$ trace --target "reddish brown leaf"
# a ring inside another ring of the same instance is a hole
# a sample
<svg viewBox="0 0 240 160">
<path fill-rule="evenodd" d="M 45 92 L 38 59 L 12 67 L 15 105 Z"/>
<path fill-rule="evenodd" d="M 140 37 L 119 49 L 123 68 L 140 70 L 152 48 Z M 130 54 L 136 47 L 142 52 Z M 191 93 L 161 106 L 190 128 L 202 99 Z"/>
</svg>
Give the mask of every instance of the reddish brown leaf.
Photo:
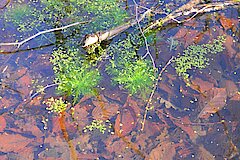
<svg viewBox="0 0 240 160">
<path fill-rule="evenodd" d="M 178 149 L 177 147 L 177 153 L 183 158 L 185 158 L 193 152 L 189 149 L 189 145 L 187 144 L 183 144 L 185 143 L 181 142 L 177 144 Z"/>
<path fill-rule="evenodd" d="M 224 52 L 225 54 L 231 58 L 232 58 L 236 55 L 237 51 L 233 48 L 234 42 L 233 44 L 234 40 L 233 37 L 229 35 L 226 35 L 226 39 L 224 44 L 224 48 L 225 47 L 227 51 Z"/>
<path fill-rule="evenodd" d="M 70 155 L 70 152 L 68 144 L 62 137 L 58 136 L 49 136 L 45 138 L 44 141 L 45 144 L 49 144 L 50 145 L 47 150 L 45 150 L 38 154 L 39 155 L 39 159 L 57 159 L 66 160 L 64 159 L 69 159 Z M 61 155 L 60 159 L 59 156 L 59 155 Z"/>
<path fill-rule="evenodd" d="M 200 152 L 198 152 L 200 160 L 213 160 L 214 158 L 214 156 L 202 146 L 199 146 L 198 151 Z"/>
<path fill-rule="evenodd" d="M 0 99 L 0 107 L 1 109 L 10 107 L 11 106 L 17 103 L 17 101 L 13 99 L 9 99 L 11 98 L 7 99 L 6 97 L 7 96 L 3 97 L 4 98 Z"/>
<path fill-rule="evenodd" d="M 104 90 L 104 96 L 105 96 L 113 100 L 121 102 L 126 101 L 126 95 L 121 92 L 121 91 L 117 89 L 117 90 L 112 91 L 114 90 Z"/>
<path fill-rule="evenodd" d="M 193 44 L 193 43 L 195 39 L 195 36 L 196 38 L 199 34 L 199 31 L 195 30 L 188 29 L 184 28 L 181 29 L 175 34 L 174 38 L 177 39 L 183 38 L 185 42 L 184 48 L 185 47 L 186 47 Z"/>
<path fill-rule="evenodd" d="M 184 116 L 186 117 L 181 118 L 180 124 L 177 120 L 177 122 L 173 121 L 175 125 L 177 125 L 179 127 L 188 134 L 189 138 L 194 142 L 195 142 L 198 136 L 195 132 L 192 125 L 191 124 L 192 122 L 190 121 L 188 116 Z"/>
<path fill-rule="evenodd" d="M 149 121 L 146 121 L 145 123 L 144 134 L 148 136 L 149 137 L 157 134 L 161 132 L 166 126 L 165 124 L 161 124 Z"/>
<path fill-rule="evenodd" d="M 150 152 L 148 159 L 151 160 L 172 160 L 174 157 L 176 153 L 174 145 L 175 144 L 169 141 L 162 141 L 159 145 Z"/>
<path fill-rule="evenodd" d="M 69 114 L 64 114 L 66 115 L 62 118 L 65 119 L 64 122 L 64 124 L 68 133 L 75 133 L 77 131 L 76 127 L 73 122 L 67 121 L 71 119 Z M 54 133 L 62 136 L 63 135 L 60 123 L 58 122 L 60 122 L 59 117 L 60 119 L 60 116 L 56 116 L 58 117 L 54 117 L 52 120 L 53 126 L 52 132 Z"/>
<path fill-rule="evenodd" d="M 17 81 L 19 82 L 16 82 L 22 86 L 27 86 L 27 87 L 32 84 L 32 79 L 29 74 L 27 74 L 23 76 Z"/>
<path fill-rule="evenodd" d="M 118 132 L 118 136 L 125 136 L 131 132 L 132 130 L 136 125 L 136 117 L 135 113 L 133 113 L 134 111 L 129 107 L 125 107 L 120 114 L 118 114 L 115 124 L 115 130 L 117 134 Z"/>
<path fill-rule="evenodd" d="M 196 34 L 196 38 L 195 36 L 194 39 L 193 39 L 195 44 L 197 44 L 203 39 L 204 35 L 205 34 L 200 32 L 197 36 Z"/>
<path fill-rule="evenodd" d="M 191 88 L 201 93 L 202 93 L 213 88 L 214 86 L 214 84 L 210 82 L 206 81 L 203 80 L 199 78 L 195 78 L 195 79 L 191 81 L 192 83 L 190 86 Z"/>
<path fill-rule="evenodd" d="M 134 101 L 134 98 L 129 96 L 127 99 L 125 106 L 128 104 L 134 111 L 136 115 L 140 115 L 141 111 L 141 108 L 138 106 L 142 106 L 139 104 L 138 103 L 135 99 Z"/>
<path fill-rule="evenodd" d="M 93 97 L 90 95 L 85 95 L 80 99 L 79 104 L 80 104 L 90 99 L 91 98 Z"/>
<path fill-rule="evenodd" d="M 23 67 L 19 69 L 18 69 L 16 73 L 18 77 L 20 77 L 24 75 L 25 73 L 26 75 L 27 69 L 28 68 Z"/>
<path fill-rule="evenodd" d="M 205 95 L 200 97 L 200 103 L 199 105 L 202 109 L 198 116 L 198 118 L 207 118 L 211 115 L 209 114 L 213 114 L 220 110 L 225 106 L 227 97 L 227 93 L 225 88 L 214 88 L 210 90 L 209 89 Z"/>
<path fill-rule="evenodd" d="M 230 100 L 235 101 L 240 101 L 240 92 L 237 92 L 236 94 L 232 96 Z"/>
<path fill-rule="evenodd" d="M 174 75 L 167 72 L 165 72 L 164 75 L 168 77 L 170 80 L 175 81 L 177 77 L 178 76 L 174 76 Z"/>
<path fill-rule="evenodd" d="M 16 153 L 24 151 L 27 148 L 25 148 L 28 144 L 32 142 L 33 140 L 22 136 L 18 134 L 1 134 L 0 137 L 0 151 L 3 152 L 16 152 Z"/>
<path fill-rule="evenodd" d="M 220 18 L 220 22 L 224 29 L 226 30 L 231 29 L 234 25 L 234 24 L 233 20 L 228 18 L 223 15 L 221 15 Z"/>
<path fill-rule="evenodd" d="M 27 74 L 26 74 L 19 79 L 18 78 L 17 84 L 18 86 L 17 90 L 22 93 L 23 93 L 23 98 L 30 93 L 30 88 L 29 88 L 32 83 L 32 79 L 29 74 L 28 72 Z"/>
<path fill-rule="evenodd" d="M 225 83 L 225 87 L 227 92 L 227 96 L 231 98 L 232 97 L 238 92 L 238 88 L 236 84 L 232 81 L 230 80 L 226 80 Z"/>
<path fill-rule="evenodd" d="M 77 124 L 80 128 L 83 128 L 86 124 L 87 122 L 88 124 L 88 118 L 87 120 L 88 113 L 85 109 L 85 108 L 79 106 L 81 105 L 77 104 L 78 105 L 74 106 L 74 111 L 73 111 L 74 113 L 72 117 L 73 117 Z"/>
<path fill-rule="evenodd" d="M 25 149 L 24 150 L 23 152 L 19 152 L 18 155 L 18 159 L 21 160 L 27 160 L 34 159 L 34 148 L 30 147 L 29 147 Z"/>
<path fill-rule="evenodd" d="M 172 88 L 167 84 L 161 81 L 159 84 L 159 88 L 163 90 L 168 93 L 168 94 L 173 95 L 175 94 Z"/>
<path fill-rule="evenodd" d="M 132 159 L 129 157 L 135 156 L 133 155 L 137 153 L 133 152 L 132 152 L 130 147 L 128 147 L 128 144 L 130 144 L 132 142 L 128 140 L 124 141 L 126 139 L 124 139 L 125 137 L 121 138 L 120 140 L 116 141 L 115 141 L 112 143 L 106 146 L 108 147 L 106 148 L 108 152 L 109 151 L 111 154 L 120 155 L 121 155 L 121 158 L 124 159 Z M 111 158 L 109 159 L 113 159 L 115 158 Z M 129 141 L 130 143 L 128 143 Z"/>
<path fill-rule="evenodd" d="M 28 133 L 28 134 L 32 133 L 32 135 L 36 136 L 35 143 L 39 142 L 40 143 L 41 143 L 41 139 L 40 142 L 38 140 L 42 138 L 43 134 L 43 132 L 38 128 L 37 123 L 35 118 L 37 117 L 29 116 L 28 117 L 24 117 L 24 119 L 17 119 L 14 121 L 14 125 L 16 126 L 15 128 L 11 128 L 12 131 L 19 133 Z"/>
<path fill-rule="evenodd" d="M 31 100 L 29 104 L 32 106 L 40 106 L 42 103 L 43 96 L 37 96 L 35 97 Z"/>
<path fill-rule="evenodd" d="M 101 120 L 106 120 L 110 118 L 116 114 L 117 114 L 118 108 L 119 110 L 119 105 L 116 103 L 112 103 L 107 100 L 103 95 L 101 95 L 97 97 L 97 100 L 93 100 L 92 102 L 96 107 L 93 109 L 92 114 L 94 118 L 94 119 Z"/>
<path fill-rule="evenodd" d="M 0 132 L 3 132 L 6 126 L 6 121 L 4 117 L 5 116 L 0 116 Z"/>
</svg>

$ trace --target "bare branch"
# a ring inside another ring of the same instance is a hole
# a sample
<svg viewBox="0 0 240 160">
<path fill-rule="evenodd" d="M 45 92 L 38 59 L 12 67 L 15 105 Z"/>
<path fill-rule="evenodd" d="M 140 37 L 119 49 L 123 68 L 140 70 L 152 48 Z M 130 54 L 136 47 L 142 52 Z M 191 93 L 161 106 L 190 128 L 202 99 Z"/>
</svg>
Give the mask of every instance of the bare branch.
<svg viewBox="0 0 240 160">
<path fill-rule="evenodd" d="M 144 39 L 144 42 L 146 47 L 146 51 L 147 51 L 144 56 L 141 57 L 144 58 L 142 59 L 147 58 L 145 57 L 149 55 L 151 59 L 153 66 L 154 70 L 156 67 L 156 66 L 153 58 L 150 52 L 149 47 L 147 40 L 147 39 L 144 34 L 142 28 L 140 24 L 140 22 L 138 18 L 138 5 L 135 0 L 133 0 L 133 1 L 135 5 L 136 11 L 135 10 L 136 14 L 135 12 L 136 18 L 135 19 L 138 25 L 140 31 Z M 146 9 L 149 11 L 150 10 L 151 12 L 151 9 Z"/>
<path fill-rule="evenodd" d="M 153 89 L 146 105 L 145 110 L 144 117 L 143 119 L 141 131 L 145 130 L 144 129 L 144 125 L 145 125 L 146 118 L 149 108 L 150 105 L 152 101 L 153 96 L 157 88 L 158 84 L 159 81 L 163 73 L 166 69 L 171 63 L 172 61 L 175 57 L 173 55 L 168 61 L 166 64 L 159 73 L 157 78 Z"/>
<path fill-rule="evenodd" d="M 182 6 L 176 10 L 172 12 L 164 18 L 161 18 L 157 20 L 152 24 L 145 29 L 144 32 L 145 32 L 156 27 L 160 25 L 160 26 L 169 21 L 172 20 L 176 21 L 178 23 L 182 23 L 190 20 L 196 16 L 201 13 L 205 13 L 213 11 L 218 11 L 224 9 L 228 6 L 238 5 L 240 3 L 231 1 L 219 2 L 211 3 L 199 5 L 199 3 L 202 1 L 196 0 L 191 0 L 186 4 Z M 188 19 L 182 21 L 175 19 L 182 16 L 186 16 L 192 14 L 194 13 L 196 13 Z"/>
<path fill-rule="evenodd" d="M 21 48 L 19 47 L 21 46 L 25 43 L 43 34 L 56 31 L 61 30 L 63 30 L 67 28 L 81 24 L 89 23 L 87 22 L 89 21 L 85 21 L 83 22 L 77 22 L 61 27 L 47 30 L 39 32 L 36 34 L 28 38 L 23 40 L 23 41 L 18 42 L 6 43 L 0 43 L 0 46 L 13 46 L 17 45 L 17 48 Z"/>
<path fill-rule="evenodd" d="M 40 93 L 44 92 L 45 90 L 51 87 L 53 87 L 59 85 L 59 83 L 55 83 L 53 84 L 49 84 L 46 86 L 42 88 L 31 96 L 30 99 L 31 100 L 32 99 Z"/>
<path fill-rule="evenodd" d="M 136 19 L 112 29 L 103 31 L 104 32 L 98 32 L 91 34 L 85 36 L 84 45 L 81 47 L 87 47 L 98 42 L 111 39 L 117 35 L 121 33 L 130 27 L 135 25 L 140 22 L 145 18 L 147 14 L 151 12 L 151 11 L 149 8 L 147 11 L 142 14 L 138 20 L 136 20 Z"/>
</svg>

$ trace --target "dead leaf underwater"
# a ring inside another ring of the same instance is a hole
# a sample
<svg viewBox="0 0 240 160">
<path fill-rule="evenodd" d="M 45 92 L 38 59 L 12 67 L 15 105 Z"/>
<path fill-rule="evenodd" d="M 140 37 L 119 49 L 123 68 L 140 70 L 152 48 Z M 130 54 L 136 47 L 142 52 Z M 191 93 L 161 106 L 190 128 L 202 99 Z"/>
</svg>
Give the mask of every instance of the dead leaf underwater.
<svg viewBox="0 0 240 160">
<path fill-rule="evenodd" d="M 227 97 L 227 92 L 225 88 L 214 88 L 208 91 L 204 94 L 206 96 L 202 96 L 200 97 L 200 101 L 199 105 L 201 109 L 202 108 L 201 112 L 198 114 L 198 118 L 208 118 L 210 115 L 215 113 L 222 109 L 225 106 Z"/>
</svg>

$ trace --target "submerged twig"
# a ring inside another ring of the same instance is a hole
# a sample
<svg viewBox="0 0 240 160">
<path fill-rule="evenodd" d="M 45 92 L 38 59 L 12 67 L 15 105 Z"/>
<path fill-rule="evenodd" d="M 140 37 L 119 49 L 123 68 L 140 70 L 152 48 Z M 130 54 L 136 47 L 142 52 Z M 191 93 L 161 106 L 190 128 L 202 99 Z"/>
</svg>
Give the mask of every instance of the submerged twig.
<svg viewBox="0 0 240 160">
<path fill-rule="evenodd" d="M 53 84 L 49 84 L 46 86 L 40 89 L 30 97 L 30 101 L 31 100 L 40 93 L 44 92 L 47 88 L 49 88 L 59 85 L 59 83 L 55 83 Z"/>
<path fill-rule="evenodd" d="M 140 31 L 144 39 L 144 42 L 146 47 L 146 51 L 145 55 L 142 56 L 143 59 L 147 57 L 149 55 L 150 58 L 152 62 L 153 67 L 155 70 L 156 66 L 154 60 L 150 52 L 149 46 L 147 40 L 146 36 L 144 34 L 141 26 L 140 23 L 138 16 L 138 5 L 135 0 L 133 0 L 133 1 L 135 5 L 136 9 L 135 13 L 136 11 L 135 15 L 136 13 L 135 17 L 136 17 L 135 19 L 139 28 Z M 148 8 L 147 11 L 149 10 Z"/>
<path fill-rule="evenodd" d="M 4 9 L 6 6 L 7 8 L 7 6 L 10 2 L 10 0 L 7 0 L 6 4 L 1 7 L 0 8 L 0 9 Z"/>
<path fill-rule="evenodd" d="M 21 46 L 25 43 L 43 34 L 56 31 L 61 30 L 63 30 L 67 28 L 81 24 L 89 23 L 87 22 L 89 21 L 86 21 L 82 22 L 77 22 L 61 27 L 47 30 L 39 32 L 36 34 L 30 37 L 19 42 L 5 43 L 0 43 L 0 46 L 15 46 L 16 44 L 17 48 L 21 48 L 19 47 Z"/>
<path fill-rule="evenodd" d="M 147 115 L 149 109 L 149 105 L 151 104 L 153 96 L 155 92 L 155 91 L 157 88 L 158 81 L 159 81 L 163 73 L 166 69 L 171 63 L 174 58 L 174 56 L 172 56 L 168 61 L 164 67 L 162 69 L 158 75 L 158 76 L 154 85 L 154 87 L 148 100 L 145 108 L 144 118 L 143 119 L 141 131 L 145 130 L 144 129 L 144 127 Z"/>
</svg>

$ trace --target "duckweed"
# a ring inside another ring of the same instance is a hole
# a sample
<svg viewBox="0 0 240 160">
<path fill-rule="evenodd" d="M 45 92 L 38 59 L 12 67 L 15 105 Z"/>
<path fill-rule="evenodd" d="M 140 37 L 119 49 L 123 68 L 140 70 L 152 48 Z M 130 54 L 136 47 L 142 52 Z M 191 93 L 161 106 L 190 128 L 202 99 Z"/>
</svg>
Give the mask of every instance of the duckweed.
<svg viewBox="0 0 240 160">
<path fill-rule="evenodd" d="M 209 64 L 209 60 L 208 56 L 211 54 L 216 54 L 223 51 L 224 49 L 223 44 L 225 40 L 224 36 L 220 36 L 216 39 L 214 39 L 212 43 L 205 44 L 199 45 L 191 45 L 187 47 L 187 49 L 183 51 L 184 53 L 176 58 L 175 57 L 174 64 L 175 62 L 174 66 L 178 75 L 184 77 L 182 78 L 187 79 L 189 78 L 189 74 L 188 71 L 194 68 L 202 69 L 206 68 Z"/>
</svg>

